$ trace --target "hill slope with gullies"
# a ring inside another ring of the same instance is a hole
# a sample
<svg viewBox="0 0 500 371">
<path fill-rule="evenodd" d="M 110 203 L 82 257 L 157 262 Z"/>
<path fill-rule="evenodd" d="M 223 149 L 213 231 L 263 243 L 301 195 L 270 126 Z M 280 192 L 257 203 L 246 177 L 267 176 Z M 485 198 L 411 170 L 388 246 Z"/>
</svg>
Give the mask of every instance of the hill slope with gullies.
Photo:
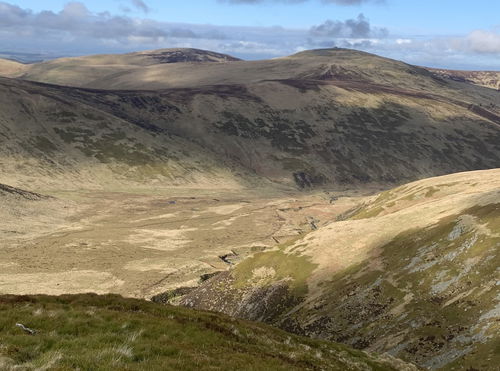
<svg viewBox="0 0 500 371">
<path fill-rule="evenodd" d="M 137 178 L 137 172 L 153 174 L 145 180 L 170 173 L 163 166 L 168 160 L 172 167 L 171 181 L 184 178 L 182 167 L 194 178 L 205 171 L 220 171 L 230 163 L 262 178 L 302 188 L 314 186 L 363 186 L 369 184 L 392 184 L 455 172 L 500 167 L 500 116 L 499 93 L 494 90 L 437 78 L 426 70 L 365 53 L 339 49 L 298 53 L 291 57 L 255 62 L 234 61 L 225 63 L 200 62 L 195 66 L 184 62 L 147 65 L 152 57 L 136 54 L 118 56 L 117 60 L 131 65 L 144 58 L 148 61 L 135 72 L 128 72 L 121 77 L 127 84 L 113 83 L 115 76 L 100 77 L 86 89 L 39 84 L 10 79 L 1 79 L 4 136 L 3 156 L 22 158 L 26 166 L 15 174 L 19 180 L 40 157 L 48 159 L 49 165 L 35 165 L 34 174 L 58 167 L 60 171 L 73 171 L 77 168 L 101 171 L 123 172 Z M 92 81 L 67 66 L 71 62 L 83 67 L 95 58 L 109 60 L 109 56 L 52 61 L 54 74 L 61 71 L 80 81 Z M 150 68 L 159 68 L 162 77 L 141 75 Z M 102 85 L 136 90 L 97 90 Z M 193 165 L 193 156 L 202 162 L 211 158 L 211 164 Z M 180 147 L 192 148 L 186 157 L 175 149 Z M 168 73 L 169 68 L 182 68 L 183 72 Z M 99 73 L 106 73 L 104 62 L 100 62 Z M 42 80 L 54 82 L 47 72 Z M 5 183 L 22 186 L 17 179 Z M 4 166 L 3 174 L 14 173 Z M 69 161 L 59 163 L 58 155 Z"/>
<path fill-rule="evenodd" d="M 500 361 L 498 352 L 499 314 L 498 269 L 500 262 L 500 169 L 456 174 L 410 183 L 369 198 L 334 221 L 271 250 L 255 254 L 232 269 L 213 278 L 183 298 L 181 304 L 191 307 L 219 311 L 234 316 L 267 322 L 300 334 L 343 342 L 358 348 L 387 353 L 429 369 L 464 370 L 472 369 L 488 370 Z"/>
<path fill-rule="evenodd" d="M 245 182 L 245 170 L 231 160 L 220 156 L 186 139 L 172 135 L 167 131 L 156 130 L 155 124 L 139 124 L 128 121 L 98 108 L 93 100 L 83 102 L 71 98 L 65 91 L 53 86 L 41 86 L 3 78 L 0 82 L 0 144 L 0 172 L 2 181 L 7 184 L 32 189 L 39 187 L 48 190 L 99 188 L 117 189 L 129 186 L 150 186 L 198 184 L 209 188 L 218 186 L 237 187 L 240 182 Z"/>
</svg>

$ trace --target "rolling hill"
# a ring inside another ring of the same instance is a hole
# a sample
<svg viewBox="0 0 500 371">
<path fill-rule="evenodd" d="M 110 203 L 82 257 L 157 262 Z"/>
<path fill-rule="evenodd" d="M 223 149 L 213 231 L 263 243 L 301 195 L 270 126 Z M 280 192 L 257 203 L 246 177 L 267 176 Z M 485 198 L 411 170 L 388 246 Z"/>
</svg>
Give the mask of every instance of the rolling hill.
<svg viewBox="0 0 500 371">
<path fill-rule="evenodd" d="M 213 52 L 195 49 L 161 49 L 159 50 L 138 52 L 125 54 L 96 55 L 80 57 L 63 58 L 31 64 L 24 64 L 0 59 L 0 76 L 11 77 L 17 77 L 29 80 L 76 86 L 95 86 L 102 83 L 106 86 L 108 79 L 127 76 L 135 72 L 144 70 L 157 65 L 189 64 L 192 68 L 193 64 L 212 62 L 222 63 L 240 60 L 231 56 Z"/>
<path fill-rule="evenodd" d="M 435 74 L 438 76 L 456 81 L 465 82 L 498 90 L 500 90 L 500 72 L 496 71 L 467 71 L 455 70 L 437 69 L 427 68 L 430 72 Z"/>
<path fill-rule="evenodd" d="M 255 62 L 236 61 L 224 63 L 198 62 L 195 69 L 192 63 L 150 63 L 163 52 L 119 56 L 116 60 L 128 66 L 143 63 L 136 71 L 129 71 L 118 78 L 113 74 L 108 75 L 105 61 L 112 61 L 111 56 L 89 57 L 48 62 L 56 66 L 50 73 L 42 69 L 40 81 L 61 82 L 50 78 L 52 72 L 66 76 L 72 81 L 86 82 L 87 88 L 64 87 L 5 78 L 0 80 L 3 135 L 2 157 L 26 165 L 14 172 L 8 164 L 3 166 L 2 174 L 15 174 L 14 179 L 2 179 L 7 184 L 23 186 L 22 178 L 41 182 L 45 173 L 52 181 L 77 175 L 83 182 L 110 183 L 117 176 L 122 183 L 125 173 L 130 180 L 154 180 L 163 184 L 195 182 L 209 173 L 204 179 L 238 182 L 231 174 L 248 172 L 258 177 L 298 187 L 325 186 L 343 187 L 392 184 L 461 171 L 500 167 L 500 111 L 498 91 L 468 84 L 440 79 L 423 69 L 364 53 L 340 49 L 301 52 L 291 57 Z M 89 63 L 101 74 L 95 81 L 78 72 Z M 158 68 L 158 74 L 149 75 L 149 68 Z"/>
</svg>

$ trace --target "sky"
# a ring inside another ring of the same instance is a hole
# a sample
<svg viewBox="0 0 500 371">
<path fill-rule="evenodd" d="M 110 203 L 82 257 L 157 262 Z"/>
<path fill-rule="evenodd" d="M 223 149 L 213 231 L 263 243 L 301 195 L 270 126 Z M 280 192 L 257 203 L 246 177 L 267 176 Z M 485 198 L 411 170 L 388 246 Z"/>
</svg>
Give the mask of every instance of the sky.
<svg viewBox="0 0 500 371">
<path fill-rule="evenodd" d="M 288 55 L 307 49 L 342 47 L 357 49 L 419 65 L 457 69 L 500 70 L 500 0 L 234 0 L 82 0 L 78 1 L 56 0 L 0 0 L 0 55 L 24 60 L 103 53 L 117 53 L 173 47 L 191 47 L 227 53 L 245 59 L 263 59 Z"/>
</svg>

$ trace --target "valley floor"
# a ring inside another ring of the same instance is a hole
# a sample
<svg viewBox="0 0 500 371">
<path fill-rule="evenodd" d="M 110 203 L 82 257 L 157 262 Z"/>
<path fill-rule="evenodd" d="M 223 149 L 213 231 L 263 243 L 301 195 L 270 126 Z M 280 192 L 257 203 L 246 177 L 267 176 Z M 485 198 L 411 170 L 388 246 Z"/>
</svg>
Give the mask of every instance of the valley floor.
<svg viewBox="0 0 500 371">
<path fill-rule="evenodd" d="M 174 189 L 169 191 L 136 193 L 112 192 L 55 192 L 56 200 L 30 201 L 29 214 L 17 215 L 23 222 L 14 222 L 16 218 L 7 218 L 12 223 L 0 226 L 0 294 L 58 294 L 93 292 L 98 293 L 114 293 L 129 297 L 146 298 L 174 288 L 197 286 L 202 275 L 225 270 L 250 253 L 270 248 L 335 219 L 336 216 L 350 208 L 360 199 L 356 192 L 344 193 L 339 197 L 325 192 L 278 195 L 272 192 L 265 196 L 250 192 Z"/>
</svg>

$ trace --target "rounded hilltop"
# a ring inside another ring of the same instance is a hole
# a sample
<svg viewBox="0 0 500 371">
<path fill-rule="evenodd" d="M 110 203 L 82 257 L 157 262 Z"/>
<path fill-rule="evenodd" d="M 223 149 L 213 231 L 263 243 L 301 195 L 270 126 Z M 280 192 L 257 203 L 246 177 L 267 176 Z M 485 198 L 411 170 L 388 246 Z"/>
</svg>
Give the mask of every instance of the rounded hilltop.
<svg viewBox="0 0 500 371">
<path fill-rule="evenodd" d="M 287 58 L 295 58 L 312 57 L 316 58 L 319 57 L 345 57 L 364 56 L 368 56 L 377 57 L 376 55 L 369 53 L 353 49 L 341 48 L 333 47 L 335 48 L 325 48 L 319 49 L 305 50 L 291 55 Z"/>
<path fill-rule="evenodd" d="M 190 48 L 170 48 L 166 49 L 161 49 L 145 51 L 130 54 L 132 55 L 149 57 L 158 63 L 171 63 L 194 62 L 214 62 L 237 61 L 241 61 L 238 58 L 225 54 L 205 50 Z"/>
</svg>

